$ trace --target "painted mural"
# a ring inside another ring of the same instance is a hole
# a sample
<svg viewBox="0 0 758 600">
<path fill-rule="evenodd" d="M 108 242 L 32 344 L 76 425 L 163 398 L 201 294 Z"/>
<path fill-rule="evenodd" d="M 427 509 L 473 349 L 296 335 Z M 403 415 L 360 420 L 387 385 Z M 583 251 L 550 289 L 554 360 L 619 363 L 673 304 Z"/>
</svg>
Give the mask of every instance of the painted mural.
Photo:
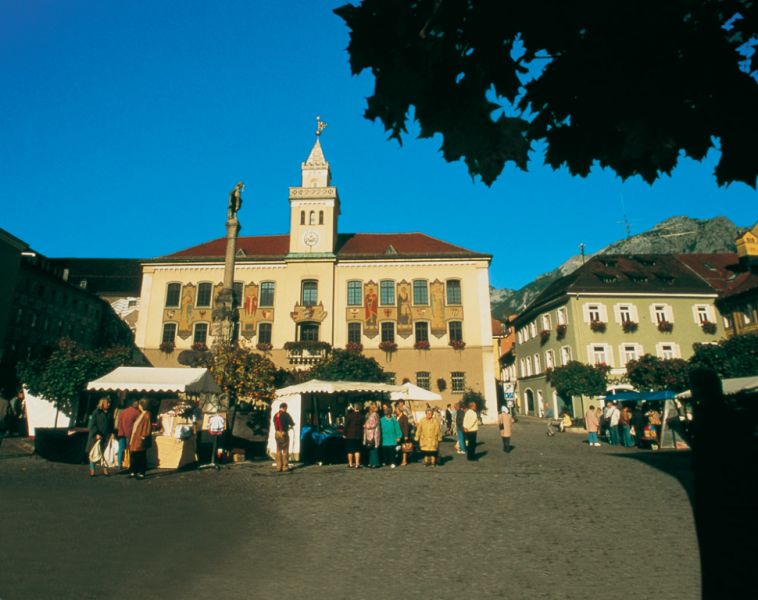
<svg viewBox="0 0 758 600">
<path fill-rule="evenodd" d="M 445 319 L 445 309 L 444 300 L 445 284 L 439 280 L 435 280 L 430 285 L 431 308 L 430 331 L 435 337 L 440 338 L 445 335 L 447 331 L 447 327 Z"/>
<path fill-rule="evenodd" d="M 413 326 L 412 322 L 413 318 L 411 306 L 411 285 L 408 281 L 404 280 L 397 284 L 397 333 L 400 337 L 405 338 L 409 337 L 413 332 Z"/>
<path fill-rule="evenodd" d="M 323 303 L 319 301 L 318 305 L 306 306 L 296 303 L 293 310 L 290 314 L 291 317 L 295 323 L 308 322 L 312 321 L 321 322 L 326 318 L 328 313 L 324 310 Z"/>
<path fill-rule="evenodd" d="M 364 285 L 364 333 L 367 337 L 372 338 L 376 336 L 379 330 L 378 319 L 378 304 L 377 283 L 370 281 Z"/>
</svg>

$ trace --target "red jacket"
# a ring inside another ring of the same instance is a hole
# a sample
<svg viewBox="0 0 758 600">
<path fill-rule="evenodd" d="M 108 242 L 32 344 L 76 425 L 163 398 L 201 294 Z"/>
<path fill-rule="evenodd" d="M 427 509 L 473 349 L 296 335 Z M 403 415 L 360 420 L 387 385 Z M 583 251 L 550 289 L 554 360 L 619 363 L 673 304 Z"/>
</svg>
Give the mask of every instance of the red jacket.
<svg viewBox="0 0 758 600">
<path fill-rule="evenodd" d="M 119 413 L 117 427 L 118 437 L 130 438 L 135 421 L 139 417 L 140 412 L 137 408 L 130 406 Z"/>
</svg>

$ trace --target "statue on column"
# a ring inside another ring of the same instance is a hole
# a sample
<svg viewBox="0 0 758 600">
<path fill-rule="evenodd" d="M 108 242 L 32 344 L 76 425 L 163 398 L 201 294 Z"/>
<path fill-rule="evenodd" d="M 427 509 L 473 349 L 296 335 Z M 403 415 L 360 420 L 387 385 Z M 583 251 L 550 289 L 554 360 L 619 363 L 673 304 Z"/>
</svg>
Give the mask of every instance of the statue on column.
<svg viewBox="0 0 758 600">
<path fill-rule="evenodd" d="M 244 182 L 240 181 L 235 186 L 229 194 L 228 215 L 228 220 L 232 220 L 236 219 L 236 215 L 242 206 L 242 193 L 244 190 Z"/>
</svg>

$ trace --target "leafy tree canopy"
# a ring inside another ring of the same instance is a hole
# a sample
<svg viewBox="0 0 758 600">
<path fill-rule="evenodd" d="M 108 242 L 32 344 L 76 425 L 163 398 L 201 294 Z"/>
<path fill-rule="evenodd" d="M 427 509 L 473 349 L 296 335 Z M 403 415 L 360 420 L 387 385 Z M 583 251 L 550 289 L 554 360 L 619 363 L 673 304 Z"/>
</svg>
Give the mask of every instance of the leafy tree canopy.
<svg viewBox="0 0 758 600">
<path fill-rule="evenodd" d="M 606 365 L 590 365 L 575 361 L 570 361 L 564 366 L 550 370 L 549 381 L 561 396 L 568 397 L 580 395 L 594 396 L 604 394 L 607 386 L 607 378 L 610 368 Z"/>
<path fill-rule="evenodd" d="M 629 361 L 627 365 L 627 372 L 629 380 L 636 389 L 643 391 L 655 391 L 670 390 L 674 392 L 679 392 L 689 388 L 689 372 L 690 366 L 687 360 L 679 359 L 662 359 L 646 353 L 640 359 Z"/>
<path fill-rule="evenodd" d="M 273 362 L 268 358 L 245 347 L 232 344 L 219 344 L 213 346 L 212 351 L 208 353 L 206 359 L 216 382 L 229 397 L 232 402 L 242 400 L 258 404 L 262 403 L 269 404 L 273 399 L 275 392 L 275 379 L 277 370 Z"/>
<path fill-rule="evenodd" d="M 70 340 L 62 339 L 47 359 L 35 359 L 20 363 L 17 368 L 20 381 L 25 384 L 32 394 L 42 396 L 53 402 L 58 410 L 68 414 L 81 393 L 85 391 L 88 382 L 104 375 L 117 367 L 132 364 L 132 350 L 127 347 L 114 347 L 102 349 L 92 349 L 84 348 Z"/>
<path fill-rule="evenodd" d="M 711 369 L 724 378 L 742 377 L 758 375 L 758 335 L 752 334 L 741 334 L 722 341 L 717 345 L 711 344 L 696 344 L 694 348 L 695 352 L 689 363 L 693 368 L 700 367 Z"/>
<path fill-rule="evenodd" d="M 468 408 L 469 404 L 473 401 L 476 405 L 476 412 L 481 414 L 482 412 L 486 412 L 486 404 L 485 399 L 481 393 L 470 389 L 467 389 L 461 399 L 464 408 Z"/>
<path fill-rule="evenodd" d="M 674 168 L 682 154 L 700 161 L 714 146 L 722 152 L 714 174 L 720 186 L 738 180 L 755 187 L 758 165 L 754 144 L 758 130 L 758 53 L 748 56 L 758 30 L 758 3 L 748 0 L 661 0 L 567 2 L 563 0 L 364 0 L 357 6 L 347 4 L 335 10 L 351 30 L 348 50 L 353 74 L 369 69 L 375 77 L 375 87 L 364 115 L 371 120 L 380 119 L 392 138 L 401 141 L 410 113 L 420 126 L 420 138 L 442 134 L 442 154 L 447 161 L 464 159 L 470 173 L 490 185 L 509 161 L 525 171 L 534 141 L 545 145 L 545 162 L 555 169 L 566 166 L 573 175 L 586 176 L 595 163 L 612 169 L 622 178 L 638 175 L 650 183 Z"/>
<path fill-rule="evenodd" d="M 313 367 L 309 378 L 331 381 L 343 380 L 350 381 L 379 382 L 386 382 L 386 375 L 376 359 L 366 357 L 362 354 L 340 349 L 334 349 L 328 357 Z"/>
</svg>

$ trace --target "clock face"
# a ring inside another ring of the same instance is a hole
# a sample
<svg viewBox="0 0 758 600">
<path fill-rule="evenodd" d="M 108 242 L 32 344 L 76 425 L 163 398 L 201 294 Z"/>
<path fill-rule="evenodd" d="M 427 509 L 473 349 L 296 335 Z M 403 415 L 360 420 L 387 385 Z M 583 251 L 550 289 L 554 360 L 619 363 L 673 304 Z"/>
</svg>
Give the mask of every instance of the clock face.
<svg viewBox="0 0 758 600">
<path fill-rule="evenodd" d="M 310 230 L 303 233 L 303 242 L 308 246 L 312 246 L 316 245 L 319 241 L 319 236 L 317 232 Z"/>
</svg>

